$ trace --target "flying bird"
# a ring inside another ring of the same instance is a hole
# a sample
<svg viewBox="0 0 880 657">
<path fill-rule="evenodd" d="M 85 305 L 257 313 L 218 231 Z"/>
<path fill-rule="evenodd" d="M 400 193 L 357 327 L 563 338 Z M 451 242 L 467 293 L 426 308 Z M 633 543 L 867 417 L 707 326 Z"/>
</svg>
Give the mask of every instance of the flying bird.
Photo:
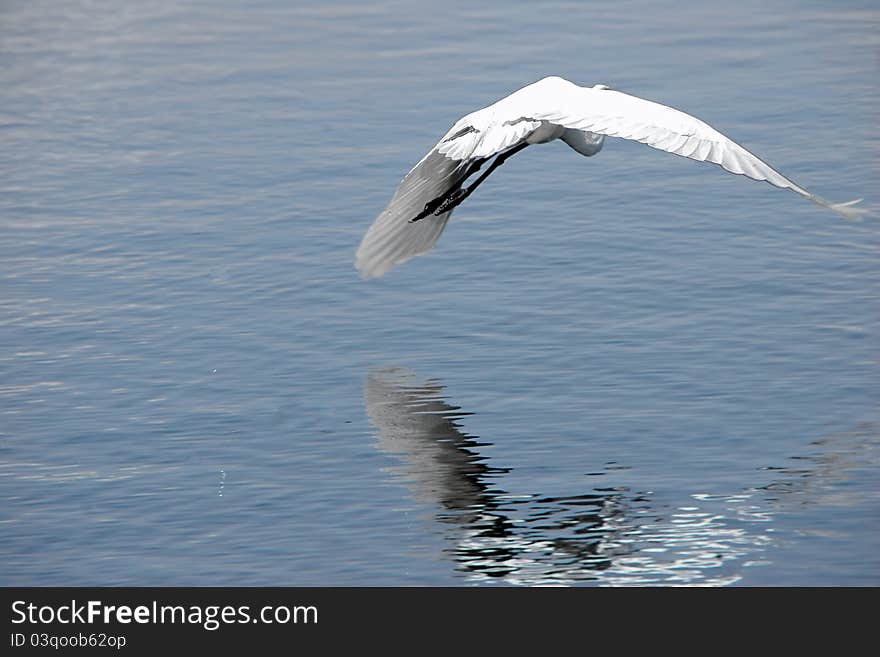
<svg viewBox="0 0 880 657">
<path fill-rule="evenodd" d="M 461 204 L 489 175 L 509 158 L 530 145 L 560 139 L 583 156 L 593 156 L 601 150 L 606 136 L 633 140 L 670 153 L 719 165 L 727 171 L 790 190 L 849 219 L 856 219 L 867 211 L 852 206 L 862 200 L 834 204 L 818 197 L 787 178 L 750 152 L 700 120 L 679 110 L 612 89 L 606 85 L 582 87 L 562 78 L 551 76 L 524 87 L 491 105 L 462 117 L 403 179 L 390 202 L 367 231 L 356 253 L 356 267 L 364 278 L 380 277 L 391 268 L 431 249 L 441 234 L 454 208 Z M 493 158 L 491 164 L 466 187 L 465 182 Z"/>
</svg>

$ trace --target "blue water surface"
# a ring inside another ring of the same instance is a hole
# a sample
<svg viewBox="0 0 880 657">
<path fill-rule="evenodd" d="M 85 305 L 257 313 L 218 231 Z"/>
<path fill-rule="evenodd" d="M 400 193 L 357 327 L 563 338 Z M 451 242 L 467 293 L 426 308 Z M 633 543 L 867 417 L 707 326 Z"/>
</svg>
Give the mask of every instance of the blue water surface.
<svg viewBox="0 0 880 657">
<path fill-rule="evenodd" d="M 551 73 L 588 86 L 599 82 L 692 112 L 826 199 L 877 202 L 880 15 L 875 2 L 711 1 L 697 5 L 633 0 L 611 3 L 427 2 L 156 2 L 11 0 L 0 12 L 0 585 L 383 585 L 594 584 L 879 585 L 880 581 L 880 434 L 878 430 L 880 269 L 877 215 L 853 224 L 786 191 L 614 138 L 588 160 L 557 143 L 531 148 L 509 161 L 457 211 L 436 248 L 374 281 L 361 281 L 353 267 L 354 249 L 405 173 L 459 117 Z"/>
</svg>

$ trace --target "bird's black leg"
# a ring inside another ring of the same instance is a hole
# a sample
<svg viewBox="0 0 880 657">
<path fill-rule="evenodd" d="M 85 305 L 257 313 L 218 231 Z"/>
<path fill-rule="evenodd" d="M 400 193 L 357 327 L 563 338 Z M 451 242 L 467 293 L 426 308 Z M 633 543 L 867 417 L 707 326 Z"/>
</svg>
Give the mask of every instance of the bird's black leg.
<svg viewBox="0 0 880 657">
<path fill-rule="evenodd" d="M 475 180 L 473 184 L 466 188 L 462 189 L 460 183 L 457 188 L 447 193 L 442 201 L 432 212 L 438 216 L 451 210 L 463 202 L 489 175 L 509 158 L 529 145 L 526 141 L 498 156 L 488 169 Z"/>
<path fill-rule="evenodd" d="M 436 210 L 454 195 L 460 192 L 461 187 L 468 178 L 481 168 L 481 167 L 489 158 L 481 158 L 470 163 L 466 171 L 459 181 L 442 195 L 428 202 L 422 211 L 417 216 L 410 220 L 411 223 L 418 221 L 432 214 L 439 214 Z"/>
</svg>

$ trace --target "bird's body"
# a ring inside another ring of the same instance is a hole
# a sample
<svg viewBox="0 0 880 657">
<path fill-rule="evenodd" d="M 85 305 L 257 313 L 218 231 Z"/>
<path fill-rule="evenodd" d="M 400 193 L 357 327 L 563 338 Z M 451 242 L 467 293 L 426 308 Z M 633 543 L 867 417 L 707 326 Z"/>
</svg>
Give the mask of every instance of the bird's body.
<svg viewBox="0 0 880 657">
<path fill-rule="evenodd" d="M 429 250 L 439 237 L 452 211 L 498 166 L 515 153 L 532 144 L 539 144 L 560 139 L 582 155 L 593 156 L 601 150 L 606 136 L 636 140 L 658 149 L 693 159 L 717 164 L 728 171 L 788 189 L 847 218 L 857 218 L 864 210 L 851 207 L 856 201 L 834 205 L 807 191 L 731 140 L 698 119 L 678 110 L 611 89 L 604 85 L 581 87 L 559 77 L 548 77 L 525 87 L 489 106 L 460 118 L 436 145 L 404 178 L 388 206 L 377 218 L 364 237 L 356 254 L 356 266 L 365 278 L 381 276 L 393 266 Z M 463 188 L 464 181 L 495 155 L 495 161 L 469 188 Z"/>
</svg>

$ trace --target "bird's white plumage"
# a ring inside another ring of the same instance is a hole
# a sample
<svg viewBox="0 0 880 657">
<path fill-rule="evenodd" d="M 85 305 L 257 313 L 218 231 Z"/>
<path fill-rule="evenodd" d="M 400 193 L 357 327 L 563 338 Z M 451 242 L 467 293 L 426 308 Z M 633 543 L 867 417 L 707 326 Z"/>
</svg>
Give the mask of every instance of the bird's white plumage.
<svg viewBox="0 0 880 657">
<path fill-rule="evenodd" d="M 437 216 L 431 215 L 413 224 L 409 221 L 423 209 L 426 202 L 442 194 L 463 177 L 462 162 L 442 155 L 434 149 L 419 162 L 403 179 L 388 206 L 376 219 L 364 238 L 357 252 L 356 263 L 359 270 L 365 278 L 381 276 L 390 268 L 430 249 L 436 241 L 443 230 L 451 212 Z"/>
<path fill-rule="evenodd" d="M 736 143 L 697 118 L 670 107 L 597 85 L 591 88 L 581 87 L 559 77 L 548 77 L 521 89 L 485 108 L 462 117 L 437 144 L 404 178 L 388 206 L 377 218 L 364 237 L 356 254 L 356 266 L 365 278 L 380 276 L 390 268 L 430 249 L 439 237 L 452 210 L 438 216 L 430 215 L 416 222 L 410 222 L 427 204 L 461 181 L 469 164 L 503 152 L 522 143 L 542 143 L 560 138 L 583 155 L 592 155 L 601 148 L 605 136 L 634 140 L 673 154 L 716 164 L 728 171 L 790 190 L 849 219 L 857 218 L 866 211 L 851 206 L 859 201 L 833 204 L 809 192 Z"/>
</svg>

